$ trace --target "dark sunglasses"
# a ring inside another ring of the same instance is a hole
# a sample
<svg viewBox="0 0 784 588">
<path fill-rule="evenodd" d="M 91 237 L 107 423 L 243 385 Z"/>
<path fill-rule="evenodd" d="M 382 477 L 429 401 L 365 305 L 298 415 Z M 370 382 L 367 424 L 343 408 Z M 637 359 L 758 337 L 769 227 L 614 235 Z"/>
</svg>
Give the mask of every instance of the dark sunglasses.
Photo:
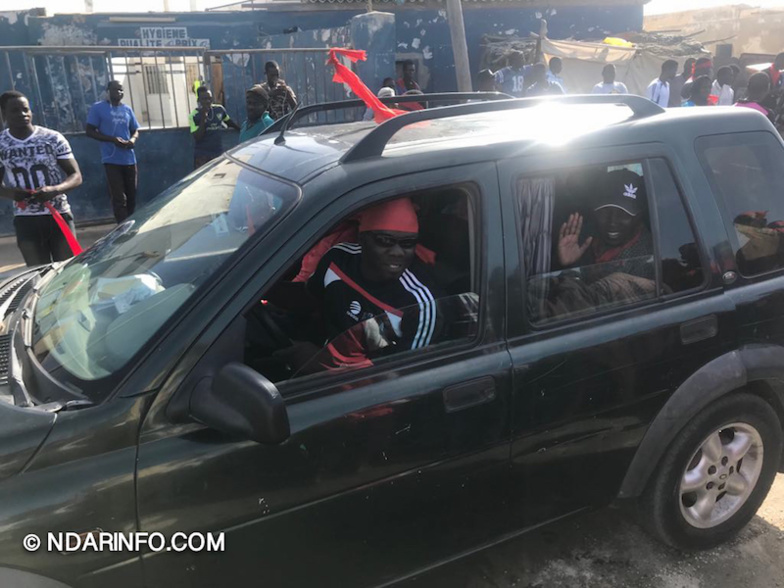
<svg viewBox="0 0 784 588">
<path fill-rule="evenodd" d="M 405 238 L 399 239 L 383 234 L 371 232 L 370 235 L 376 245 L 382 248 L 391 248 L 397 245 L 404 249 L 414 249 L 418 242 L 418 238 Z"/>
</svg>

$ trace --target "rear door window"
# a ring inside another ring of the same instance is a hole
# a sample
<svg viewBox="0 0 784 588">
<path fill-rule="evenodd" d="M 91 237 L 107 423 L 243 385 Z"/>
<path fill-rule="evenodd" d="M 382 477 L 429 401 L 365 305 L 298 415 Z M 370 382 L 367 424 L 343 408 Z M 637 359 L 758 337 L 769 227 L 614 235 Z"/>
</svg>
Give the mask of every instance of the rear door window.
<svg viewBox="0 0 784 588">
<path fill-rule="evenodd" d="M 654 159 L 581 167 L 550 175 L 520 176 L 515 185 L 519 213 L 522 253 L 526 275 L 528 319 L 536 325 L 595 314 L 691 290 L 702 285 L 704 276 L 698 246 L 678 189 L 665 160 Z"/>
<path fill-rule="evenodd" d="M 719 198 L 725 219 L 733 239 L 733 246 L 739 271 L 746 276 L 754 276 L 781 269 L 784 265 L 784 189 L 781 182 L 781 173 L 784 168 L 784 149 L 778 139 L 768 132 L 750 132 L 700 137 L 696 142 L 696 150 L 706 175 L 715 193 Z"/>
</svg>

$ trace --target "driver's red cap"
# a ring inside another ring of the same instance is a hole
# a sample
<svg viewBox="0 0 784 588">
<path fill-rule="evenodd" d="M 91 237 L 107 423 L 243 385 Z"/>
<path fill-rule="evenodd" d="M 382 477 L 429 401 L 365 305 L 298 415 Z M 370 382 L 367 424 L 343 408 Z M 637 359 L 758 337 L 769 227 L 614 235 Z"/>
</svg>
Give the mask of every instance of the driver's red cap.
<svg viewBox="0 0 784 588">
<path fill-rule="evenodd" d="M 399 198 L 394 200 L 382 203 L 360 213 L 359 232 L 374 231 L 393 231 L 407 233 L 419 233 L 418 220 L 414 206 L 409 198 Z"/>
</svg>

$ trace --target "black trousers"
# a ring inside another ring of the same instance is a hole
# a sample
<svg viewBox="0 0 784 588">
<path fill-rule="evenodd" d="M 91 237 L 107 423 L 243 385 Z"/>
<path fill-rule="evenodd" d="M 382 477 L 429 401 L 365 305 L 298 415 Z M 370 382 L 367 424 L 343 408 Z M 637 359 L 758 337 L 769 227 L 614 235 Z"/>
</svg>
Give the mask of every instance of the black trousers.
<svg viewBox="0 0 784 588">
<path fill-rule="evenodd" d="M 104 164 L 110 193 L 114 216 L 118 224 L 124 221 L 135 210 L 137 187 L 137 165 L 130 165 Z"/>
<path fill-rule="evenodd" d="M 66 239 L 53 217 L 49 214 L 30 216 L 15 216 L 14 223 L 18 245 L 27 266 L 35 266 L 49 263 L 53 261 L 61 261 L 71 258 L 73 254 Z M 75 229 L 73 218 L 70 214 L 62 214 L 63 218 L 75 236 Z"/>
</svg>

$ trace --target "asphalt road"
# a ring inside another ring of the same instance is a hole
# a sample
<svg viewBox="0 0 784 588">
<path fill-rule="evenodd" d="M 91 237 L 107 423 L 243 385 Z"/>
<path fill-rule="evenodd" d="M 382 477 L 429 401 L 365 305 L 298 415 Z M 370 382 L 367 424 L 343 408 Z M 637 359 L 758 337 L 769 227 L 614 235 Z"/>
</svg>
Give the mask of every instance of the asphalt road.
<svg viewBox="0 0 784 588">
<path fill-rule="evenodd" d="M 779 475 L 768 498 L 753 521 L 730 543 L 712 550 L 698 553 L 682 553 L 664 546 L 650 537 L 631 520 L 631 515 L 623 509 L 608 508 L 554 524 L 432 572 L 408 583 L 415 587 L 518 588 L 544 588 L 557 587 L 580 588 L 765 588 L 784 587 L 784 475 Z"/>
</svg>

